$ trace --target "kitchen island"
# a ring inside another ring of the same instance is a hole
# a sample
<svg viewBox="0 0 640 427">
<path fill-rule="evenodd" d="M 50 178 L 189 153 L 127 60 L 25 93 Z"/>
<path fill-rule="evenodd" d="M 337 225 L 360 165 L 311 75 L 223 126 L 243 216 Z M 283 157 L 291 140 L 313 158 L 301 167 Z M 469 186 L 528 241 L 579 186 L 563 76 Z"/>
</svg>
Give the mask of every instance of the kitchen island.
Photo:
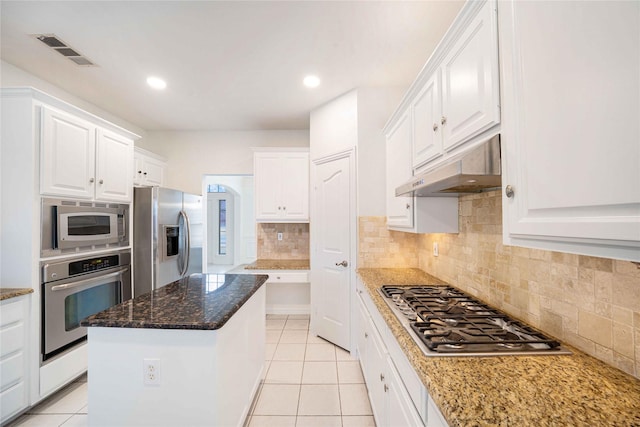
<svg viewBox="0 0 640 427">
<path fill-rule="evenodd" d="M 178 281 L 89 317 L 81 324 L 88 327 L 89 355 L 89 402 L 91 406 L 89 426 L 167 426 L 186 425 L 193 426 L 210 425 L 239 426 L 243 424 L 262 377 L 265 349 L 265 283 L 268 275 L 198 274 Z"/>
</svg>

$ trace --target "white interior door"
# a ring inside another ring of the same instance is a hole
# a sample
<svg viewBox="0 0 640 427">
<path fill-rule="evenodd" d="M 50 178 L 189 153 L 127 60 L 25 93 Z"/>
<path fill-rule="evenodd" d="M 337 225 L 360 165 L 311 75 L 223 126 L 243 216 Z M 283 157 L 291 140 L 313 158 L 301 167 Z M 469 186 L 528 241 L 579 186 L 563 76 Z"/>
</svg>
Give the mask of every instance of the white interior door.
<svg viewBox="0 0 640 427">
<path fill-rule="evenodd" d="M 235 240 L 234 235 L 234 195 L 230 192 L 222 192 L 220 193 L 208 193 L 207 201 L 208 205 L 207 209 L 208 215 L 208 262 L 218 265 L 229 265 L 234 263 L 234 244 Z"/>
<path fill-rule="evenodd" d="M 352 166 L 351 161 L 353 154 L 315 165 L 313 189 L 313 225 L 314 235 L 312 267 L 312 323 L 315 334 L 345 349 L 350 349 L 351 314 L 350 309 L 351 286 L 353 269 L 352 264 L 352 246 L 351 237 L 355 214 L 355 205 L 352 201 Z"/>
</svg>

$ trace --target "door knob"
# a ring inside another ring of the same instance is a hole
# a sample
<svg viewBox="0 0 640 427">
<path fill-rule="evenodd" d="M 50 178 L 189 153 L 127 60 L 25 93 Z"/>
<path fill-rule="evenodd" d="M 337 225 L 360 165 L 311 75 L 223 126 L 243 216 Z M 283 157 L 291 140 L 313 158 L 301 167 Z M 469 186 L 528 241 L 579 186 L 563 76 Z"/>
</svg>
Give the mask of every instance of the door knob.
<svg viewBox="0 0 640 427">
<path fill-rule="evenodd" d="M 348 266 L 348 262 L 345 260 L 343 260 L 343 261 L 339 263 L 335 263 L 336 267 L 337 266 L 347 267 Z"/>
</svg>

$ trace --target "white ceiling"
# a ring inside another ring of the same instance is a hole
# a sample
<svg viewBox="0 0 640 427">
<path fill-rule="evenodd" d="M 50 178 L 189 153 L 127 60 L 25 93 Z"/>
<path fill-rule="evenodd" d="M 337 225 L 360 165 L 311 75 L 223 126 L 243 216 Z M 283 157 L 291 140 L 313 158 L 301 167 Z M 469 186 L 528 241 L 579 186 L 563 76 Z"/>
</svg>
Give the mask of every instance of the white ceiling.
<svg viewBox="0 0 640 427">
<path fill-rule="evenodd" d="M 367 86 L 399 86 L 407 89 L 462 6 L 461 1 L 291 1 L 11 1 L 1 0 L 1 58 L 145 130 L 218 130 L 307 129 L 312 109 L 356 87 Z M 80 67 L 29 35 L 54 34 L 95 63 L 98 67 Z M 168 81 L 167 90 L 156 92 L 147 87 L 145 79 L 153 73 Z M 302 78 L 309 73 L 317 73 L 323 81 L 320 87 L 311 91 L 301 85 Z"/>
</svg>

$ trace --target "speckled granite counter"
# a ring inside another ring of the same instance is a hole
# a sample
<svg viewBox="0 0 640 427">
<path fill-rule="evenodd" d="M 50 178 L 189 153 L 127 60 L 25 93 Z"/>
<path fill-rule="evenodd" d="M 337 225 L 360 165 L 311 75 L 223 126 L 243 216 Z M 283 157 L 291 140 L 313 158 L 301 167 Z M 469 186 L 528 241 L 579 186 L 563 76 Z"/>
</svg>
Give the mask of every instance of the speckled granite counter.
<svg viewBox="0 0 640 427">
<path fill-rule="evenodd" d="M 91 316 L 81 322 L 82 326 L 132 328 L 216 330 L 222 327 L 233 315 L 268 279 L 268 275 L 198 274 L 172 283 L 152 292 L 138 297 Z"/>
<path fill-rule="evenodd" d="M 34 292 L 34 290 L 30 288 L 0 288 L 0 301 L 20 296 L 29 294 Z"/>
<path fill-rule="evenodd" d="M 444 357 L 425 357 L 376 291 L 383 284 L 405 285 L 420 284 L 443 284 L 444 282 L 417 269 L 359 269 L 359 274 L 372 299 L 432 397 L 451 426 L 640 426 L 640 381 L 572 347 L 573 354 L 565 356 Z"/>
<path fill-rule="evenodd" d="M 308 259 L 304 260 L 278 259 L 259 259 L 252 263 L 245 266 L 245 269 L 250 270 L 310 270 L 310 262 Z"/>
</svg>

